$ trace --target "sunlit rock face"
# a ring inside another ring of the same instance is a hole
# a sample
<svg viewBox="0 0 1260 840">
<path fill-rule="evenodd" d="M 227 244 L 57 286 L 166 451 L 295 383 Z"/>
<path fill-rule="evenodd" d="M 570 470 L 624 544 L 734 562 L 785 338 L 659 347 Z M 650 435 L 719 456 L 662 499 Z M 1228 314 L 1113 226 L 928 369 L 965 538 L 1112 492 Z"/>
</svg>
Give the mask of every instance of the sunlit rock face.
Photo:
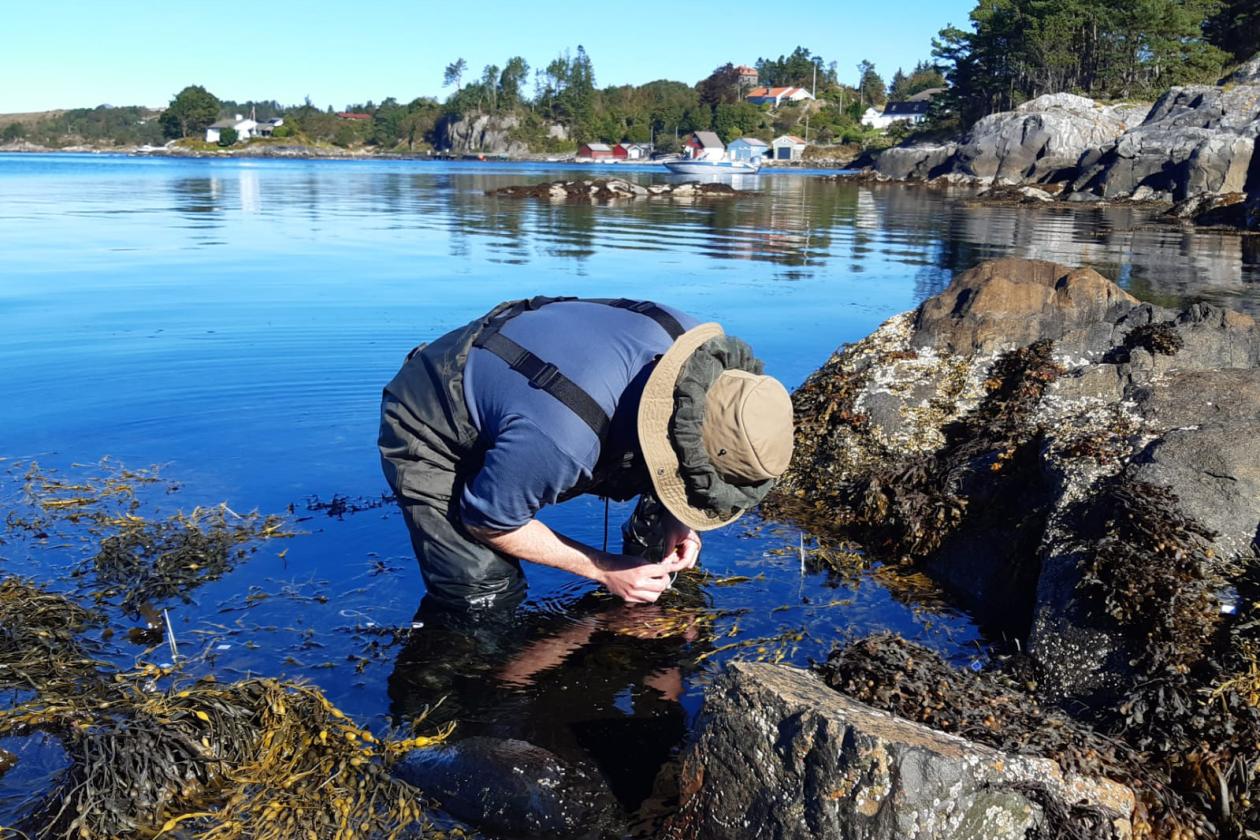
<svg viewBox="0 0 1260 840">
<path fill-rule="evenodd" d="M 1256 227 L 1260 222 L 1260 178 L 1257 174 L 1256 145 L 1260 130 L 1260 57 L 1246 64 L 1219 86 L 1195 85 L 1173 87 L 1151 106 L 1143 104 L 1102 105 L 1084 97 L 1064 93 L 1041 96 L 1014 109 L 980 118 L 957 142 L 916 144 L 887 150 L 875 159 L 872 172 L 881 179 L 959 183 L 987 186 L 1060 185 L 1060 198 L 1072 201 L 1151 201 L 1167 203 L 1214 199 L 1206 204 L 1189 206 L 1177 214 L 1190 219 L 1223 206 L 1238 205 L 1230 214 L 1209 216 L 1203 223 Z"/>
<path fill-rule="evenodd" d="M 1128 198 L 1179 201 L 1198 195 L 1216 195 L 1242 192 L 1247 182 L 1257 136 L 1260 132 L 1260 83 L 1230 87 L 1190 86 L 1173 88 L 1158 100 L 1143 123 L 1112 142 L 1085 155 L 1080 161 L 1079 173 L 1072 185 L 1075 192 L 1105 199 Z"/>
</svg>

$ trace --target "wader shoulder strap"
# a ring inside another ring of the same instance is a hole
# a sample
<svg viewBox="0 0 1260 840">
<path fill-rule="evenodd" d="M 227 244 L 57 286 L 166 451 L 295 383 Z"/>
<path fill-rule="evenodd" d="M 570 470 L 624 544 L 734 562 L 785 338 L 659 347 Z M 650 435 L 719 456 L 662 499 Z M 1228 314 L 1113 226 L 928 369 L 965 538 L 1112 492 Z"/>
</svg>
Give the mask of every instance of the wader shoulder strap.
<svg viewBox="0 0 1260 840">
<path fill-rule="evenodd" d="M 524 311 L 534 310 L 551 303 L 578 300 L 574 298 L 555 298 L 537 297 L 507 308 L 503 313 L 492 319 L 474 341 L 473 346 L 488 350 L 508 364 L 511 369 L 526 377 L 532 387 L 542 390 L 558 400 L 590 427 L 600 440 L 604 440 L 611 419 L 598 403 L 579 386 L 563 374 L 554 364 L 546 362 L 511 339 L 501 334 L 500 329 L 507 321 Z M 650 318 L 663 328 L 675 340 L 686 331 L 681 324 L 663 308 L 649 301 L 636 301 L 622 298 L 613 300 L 603 299 L 589 301 L 627 310 Z"/>
<path fill-rule="evenodd" d="M 675 340 L 682 335 L 685 331 L 681 324 L 663 308 L 650 301 L 636 301 L 622 298 L 605 302 L 611 306 L 624 309 L 644 315 L 652 319 L 659 325 Z"/>
<path fill-rule="evenodd" d="M 494 330 L 485 332 L 475 340 L 474 345 L 490 351 L 508 364 L 510 368 L 528 379 L 530 386 L 542 390 L 558 400 L 590 427 L 600 440 L 604 439 L 611 420 L 602 407 L 579 386 L 567 377 L 553 364 L 546 362 L 511 339 Z"/>
</svg>

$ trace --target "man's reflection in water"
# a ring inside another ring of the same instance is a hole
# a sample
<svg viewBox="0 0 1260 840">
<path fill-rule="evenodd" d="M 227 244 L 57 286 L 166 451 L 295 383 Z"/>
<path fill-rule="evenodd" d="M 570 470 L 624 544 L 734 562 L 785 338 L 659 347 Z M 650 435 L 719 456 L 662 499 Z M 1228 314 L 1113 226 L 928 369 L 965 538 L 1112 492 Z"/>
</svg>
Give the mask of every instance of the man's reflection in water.
<svg viewBox="0 0 1260 840">
<path fill-rule="evenodd" d="M 635 812 L 669 795 L 673 785 L 672 760 L 686 733 L 686 716 L 681 704 L 685 675 L 706 641 L 700 629 L 708 613 L 698 585 L 683 580 L 656 605 L 629 606 L 597 593 L 562 606 L 543 609 L 507 605 L 490 613 L 453 612 L 425 599 L 415 618 L 424 626 L 414 631 L 398 657 L 389 681 L 392 715 L 403 724 L 432 708 L 426 723 L 456 722 L 455 739 L 476 735 L 523 740 L 550 751 L 573 765 L 595 771 L 627 812 Z"/>
</svg>

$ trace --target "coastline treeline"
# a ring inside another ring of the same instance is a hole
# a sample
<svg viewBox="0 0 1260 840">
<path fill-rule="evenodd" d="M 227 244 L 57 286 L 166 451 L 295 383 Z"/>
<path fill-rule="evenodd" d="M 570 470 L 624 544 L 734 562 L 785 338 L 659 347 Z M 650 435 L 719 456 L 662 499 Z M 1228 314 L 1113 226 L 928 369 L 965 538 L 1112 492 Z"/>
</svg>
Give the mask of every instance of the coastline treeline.
<svg viewBox="0 0 1260 840">
<path fill-rule="evenodd" d="M 1243 59 L 1260 50 L 1260 2 L 1249 0 L 1148 0 L 1118 4 L 1107 0 L 981 0 L 970 14 L 970 28 L 947 26 L 933 42 L 933 56 L 949 83 L 949 93 L 940 105 L 956 114 L 964 125 L 990 113 L 1007 110 L 1044 93 L 1073 92 L 1101 99 L 1148 99 L 1175 84 L 1215 81 L 1229 61 Z"/>
<path fill-rule="evenodd" d="M 272 100 L 222 101 L 198 85 L 185 86 L 163 111 L 136 107 L 76 109 L 0 126 L 0 143 L 29 142 L 44 146 L 132 146 L 178 140 L 195 146 L 214 120 L 238 114 L 285 119 L 274 138 L 298 143 L 408 152 L 447 147 L 450 127 L 466 119 L 494 116 L 510 140 L 539 152 L 573 152 L 581 142 L 652 142 L 660 151 L 675 151 L 687 133 L 712 129 L 726 142 L 743 135 L 767 140 L 784 133 L 804 134 L 814 144 L 856 143 L 868 147 L 902 140 L 911 129 L 901 123 L 885 133 L 861 125 L 863 112 L 939 87 L 946 91 L 935 99 L 930 121 L 915 132 L 947 133 L 1046 93 L 1073 92 L 1104 100 L 1149 99 L 1176 84 L 1214 81 L 1225 67 L 1260 52 L 1260 0 L 1143 0 L 1129 4 L 1101 0 L 978 0 L 966 28 L 947 25 L 932 42 L 932 61 L 921 61 L 907 73 L 897 67 L 889 85 L 870 61 L 857 61 L 858 84 L 841 84 L 838 63 L 800 46 L 789 54 L 755 60 L 758 86 L 791 86 L 809 89 L 815 99 L 773 107 L 748 103 L 749 80 L 733 62 L 720 66 L 694 84 L 662 78 L 642 85 L 598 86 L 594 61 L 582 46 L 535 67 L 520 55 L 475 71 L 459 56 L 444 68 L 445 101 L 423 96 L 405 102 L 392 98 L 319 108 L 310 101 L 286 106 Z"/>
</svg>

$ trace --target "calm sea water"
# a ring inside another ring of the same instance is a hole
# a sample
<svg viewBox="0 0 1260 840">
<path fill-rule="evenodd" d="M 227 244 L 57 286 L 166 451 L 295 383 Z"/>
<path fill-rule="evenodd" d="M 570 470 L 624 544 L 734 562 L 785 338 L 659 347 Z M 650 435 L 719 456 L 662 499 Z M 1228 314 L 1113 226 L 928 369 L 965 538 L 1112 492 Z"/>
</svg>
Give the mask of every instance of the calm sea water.
<svg viewBox="0 0 1260 840">
<path fill-rule="evenodd" d="M 209 650 L 220 675 L 262 674 L 313 679 L 345 710 L 382 729 L 447 696 L 439 715 L 461 722 L 461 730 L 523 737 L 598 767 L 627 808 L 649 814 L 668 804 L 668 762 L 698 710 L 703 684 L 730 656 L 776 656 L 804 665 L 846 634 L 892 629 L 931 645 L 962 663 L 984 657 L 983 635 L 965 616 L 888 591 L 874 574 L 839 578 L 801 569 L 797 531 L 747 520 L 706 538 L 702 562 L 717 580 L 671 605 L 668 615 L 698 611 L 714 617 L 713 634 L 643 640 L 644 612 L 627 614 L 565 575 L 530 568 L 531 599 L 507 631 L 427 626 L 395 645 L 379 629 L 409 626 L 423 592 L 403 524 L 388 506 L 337 517 L 306 511 L 309 498 L 372 498 L 385 490 L 374 446 L 380 390 L 412 346 L 469 321 L 500 300 L 543 294 L 651 298 L 675 305 L 750 341 L 775 375 L 794 387 L 835 349 L 944 287 L 954 272 L 1009 253 L 1094 266 L 1142 297 L 1169 304 L 1203 298 L 1260 313 L 1260 245 L 1256 238 L 1182 230 L 1130 209 L 976 208 L 937 191 L 830 183 L 809 172 L 775 172 L 737 185 L 750 191 L 735 200 L 595 206 L 498 199 L 484 195 L 493 186 L 595 174 L 596 170 L 471 163 L 192 160 L 66 155 L 0 155 L 0 453 L 10 465 L 35 460 L 68 473 L 108 455 L 132 466 L 159 464 L 181 490 L 146 501 L 166 512 L 225 501 L 236 510 L 294 511 L 302 536 L 263 548 L 232 574 L 194 593 L 194 604 L 172 604 L 172 619 L 186 649 Z M 5 568 L 60 586 L 79 553 L 15 541 L 0 547 Z M 603 539 L 603 506 L 583 499 L 545 511 L 546 522 L 596 545 Z M 650 167 L 616 167 L 616 174 L 647 183 L 668 177 Z M 114 655 L 126 663 L 144 651 L 121 642 Z M 19 482 L 10 474 L 0 499 L 16 500 Z M 119 629 L 139 621 L 116 614 Z"/>
</svg>

